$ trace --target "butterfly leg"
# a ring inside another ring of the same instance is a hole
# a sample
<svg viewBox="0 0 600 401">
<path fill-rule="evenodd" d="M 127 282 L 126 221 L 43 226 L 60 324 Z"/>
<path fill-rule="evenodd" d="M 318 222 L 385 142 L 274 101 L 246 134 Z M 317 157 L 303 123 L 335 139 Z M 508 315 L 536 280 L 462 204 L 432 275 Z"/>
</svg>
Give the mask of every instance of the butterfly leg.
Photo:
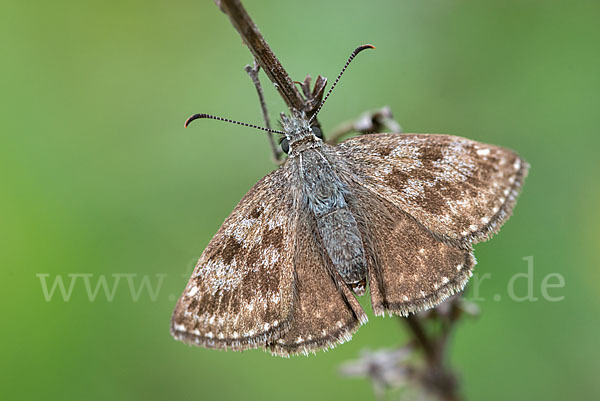
<svg viewBox="0 0 600 401">
<path fill-rule="evenodd" d="M 250 77 L 256 88 L 266 128 L 271 128 L 270 121 L 262 87 L 258 76 L 260 68 L 255 59 L 254 62 L 253 67 L 246 65 L 244 69 Z M 272 158 L 275 163 L 279 165 L 282 161 L 282 153 L 276 143 L 275 139 L 273 138 L 273 134 L 267 132 L 267 135 L 272 152 Z"/>
</svg>

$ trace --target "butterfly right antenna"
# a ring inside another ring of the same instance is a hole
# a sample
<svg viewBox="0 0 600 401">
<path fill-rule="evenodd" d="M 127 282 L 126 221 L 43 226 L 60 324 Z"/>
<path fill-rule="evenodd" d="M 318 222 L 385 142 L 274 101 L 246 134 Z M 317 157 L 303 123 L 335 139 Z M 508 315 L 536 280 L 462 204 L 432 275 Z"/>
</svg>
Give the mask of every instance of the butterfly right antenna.
<svg viewBox="0 0 600 401">
<path fill-rule="evenodd" d="M 353 59 L 362 51 L 366 49 L 375 49 L 375 46 L 368 44 L 357 47 L 355 50 L 354 50 L 346 62 L 344 66 L 331 87 L 321 103 L 314 114 L 313 114 L 309 120 L 309 124 L 314 120 L 337 84 L 347 68 Z"/>
</svg>

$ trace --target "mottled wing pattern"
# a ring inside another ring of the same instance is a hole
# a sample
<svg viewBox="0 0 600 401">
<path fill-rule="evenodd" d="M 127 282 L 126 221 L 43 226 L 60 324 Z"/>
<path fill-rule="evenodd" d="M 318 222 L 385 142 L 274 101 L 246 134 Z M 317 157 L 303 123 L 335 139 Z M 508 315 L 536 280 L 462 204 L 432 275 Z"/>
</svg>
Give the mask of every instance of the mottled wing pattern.
<svg viewBox="0 0 600 401">
<path fill-rule="evenodd" d="M 336 147 L 337 151 L 346 157 L 356 175 L 360 177 L 364 186 L 400 208 L 433 232 L 440 239 L 467 247 L 469 243 L 485 240 L 499 229 L 502 223 L 510 216 L 528 169 L 529 165 L 514 152 L 500 147 L 480 143 L 456 136 L 419 134 L 374 134 L 355 137 L 345 141 Z"/>
<path fill-rule="evenodd" d="M 471 275 L 475 262 L 470 249 L 440 241 L 427 229 L 390 202 L 354 183 L 352 190 L 354 198 L 350 205 L 356 218 L 365 244 L 372 306 L 376 315 L 382 315 L 386 312 L 404 315 L 430 308 L 440 303 L 449 296 L 462 289 Z"/>
<path fill-rule="evenodd" d="M 229 348 L 237 350 L 265 346 L 288 330 L 295 296 L 293 261 L 296 217 L 293 211 L 287 169 L 281 168 L 261 179 L 244 197 L 235 208 L 205 249 L 183 294 L 177 304 L 172 318 L 171 331 L 175 338 L 190 344 L 213 348 Z"/>
<path fill-rule="evenodd" d="M 308 214 L 298 218 L 294 261 L 297 277 L 297 299 L 294 305 L 294 318 L 290 330 L 279 339 L 273 342 L 271 349 L 274 354 L 284 356 L 300 353 L 306 354 L 324 348 L 332 348 L 336 345 L 350 339 L 359 326 L 367 321 L 367 317 L 356 299 L 338 275 L 326 254 L 320 239 L 313 216 Z"/>
</svg>

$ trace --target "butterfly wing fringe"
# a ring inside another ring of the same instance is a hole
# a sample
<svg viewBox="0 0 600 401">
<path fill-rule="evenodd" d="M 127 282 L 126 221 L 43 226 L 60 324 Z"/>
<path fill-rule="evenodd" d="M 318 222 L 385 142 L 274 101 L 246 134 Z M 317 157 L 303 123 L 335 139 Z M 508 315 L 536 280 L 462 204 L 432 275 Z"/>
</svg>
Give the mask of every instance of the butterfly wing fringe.
<svg viewBox="0 0 600 401">
<path fill-rule="evenodd" d="M 501 227 L 512 215 L 516 202 L 528 173 L 530 166 L 525 160 L 519 157 L 518 159 L 520 167 L 514 177 L 514 181 L 510 188 L 507 188 L 506 199 L 495 215 L 490 219 L 489 223 L 485 225 L 477 231 L 470 233 L 461 239 L 462 241 L 468 243 L 476 243 L 486 241 L 499 231 Z"/>
<path fill-rule="evenodd" d="M 277 327 L 273 327 L 266 331 L 255 335 L 251 337 L 242 337 L 238 339 L 232 338 L 220 338 L 211 334 L 210 336 L 204 335 L 197 329 L 190 332 L 183 326 L 172 321 L 171 328 L 171 335 L 176 339 L 183 342 L 188 345 L 193 346 L 199 346 L 207 348 L 216 349 L 240 351 L 249 349 L 264 348 L 274 341 L 280 338 L 289 331 L 291 323 L 286 321 L 279 323 Z"/>
</svg>

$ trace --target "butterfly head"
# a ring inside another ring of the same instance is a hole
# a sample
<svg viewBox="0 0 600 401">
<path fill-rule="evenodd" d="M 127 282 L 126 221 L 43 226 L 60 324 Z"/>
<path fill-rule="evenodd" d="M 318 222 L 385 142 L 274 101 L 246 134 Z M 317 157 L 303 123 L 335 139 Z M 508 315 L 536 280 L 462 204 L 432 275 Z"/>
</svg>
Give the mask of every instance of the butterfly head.
<svg viewBox="0 0 600 401">
<path fill-rule="evenodd" d="M 322 131 L 316 126 L 311 127 L 309 121 L 306 117 L 305 113 L 301 111 L 292 110 L 292 115 L 286 116 L 283 112 L 281 115 L 281 123 L 284 134 L 281 141 L 282 152 L 293 156 L 306 149 L 320 147 L 322 143 Z"/>
</svg>

